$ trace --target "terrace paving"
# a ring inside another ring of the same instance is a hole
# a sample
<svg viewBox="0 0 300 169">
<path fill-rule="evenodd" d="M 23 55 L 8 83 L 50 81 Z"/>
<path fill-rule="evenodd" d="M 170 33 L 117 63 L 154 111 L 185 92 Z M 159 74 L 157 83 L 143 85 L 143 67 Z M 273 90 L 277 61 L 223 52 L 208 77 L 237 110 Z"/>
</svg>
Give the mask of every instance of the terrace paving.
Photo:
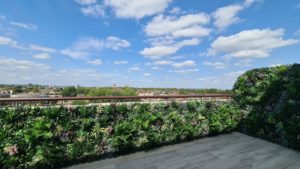
<svg viewBox="0 0 300 169">
<path fill-rule="evenodd" d="M 237 132 L 218 136 L 199 139 L 191 142 L 167 146 L 148 151 L 144 151 L 109 159 L 102 160 L 90 163 L 82 164 L 69 167 L 67 169 L 300 169 L 300 152 L 295 151 L 269 142 L 242 134 Z"/>
</svg>

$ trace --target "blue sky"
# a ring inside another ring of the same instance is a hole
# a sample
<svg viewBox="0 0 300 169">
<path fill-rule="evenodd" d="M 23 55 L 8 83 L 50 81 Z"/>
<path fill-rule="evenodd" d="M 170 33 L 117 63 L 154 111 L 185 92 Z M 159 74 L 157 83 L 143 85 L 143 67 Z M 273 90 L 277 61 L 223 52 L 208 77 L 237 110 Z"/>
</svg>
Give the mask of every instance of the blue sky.
<svg viewBox="0 0 300 169">
<path fill-rule="evenodd" d="M 115 82 L 116 86 L 153 87 L 206 88 L 215 88 L 230 89 L 237 77 L 245 71 L 253 68 L 300 62 L 300 0 L 294 0 L 285 1 L 279 0 L 230 0 L 224 1 L 188 0 L 130 0 L 53 0 L 49 1 L 31 0 L 22 1 L 16 0 L 1 0 L 0 11 L 0 83 L 11 84 L 23 84 L 32 83 L 52 85 L 112 86 Z"/>
</svg>

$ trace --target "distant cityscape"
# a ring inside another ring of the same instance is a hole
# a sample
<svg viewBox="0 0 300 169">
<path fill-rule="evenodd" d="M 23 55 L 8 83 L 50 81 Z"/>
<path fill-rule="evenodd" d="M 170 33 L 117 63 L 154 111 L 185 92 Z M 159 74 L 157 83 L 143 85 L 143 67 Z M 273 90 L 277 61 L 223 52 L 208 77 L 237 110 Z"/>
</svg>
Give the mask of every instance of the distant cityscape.
<svg viewBox="0 0 300 169">
<path fill-rule="evenodd" d="M 175 95 L 192 95 L 213 93 L 218 94 L 227 94 L 231 92 L 230 90 L 208 89 L 190 89 L 168 88 L 135 88 L 127 86 L 123 87 L 119 87 L 115 84 L 110 87 L 83 87 L 78 85 L 76 86 L 59 86 L 45 85 L 29 84 L 25 85 L 9 84 L 0 84 L 0 98 L 37 98 L 60 97 L 65 97 L 88 96 L 152 96 Z"/>
</svg>

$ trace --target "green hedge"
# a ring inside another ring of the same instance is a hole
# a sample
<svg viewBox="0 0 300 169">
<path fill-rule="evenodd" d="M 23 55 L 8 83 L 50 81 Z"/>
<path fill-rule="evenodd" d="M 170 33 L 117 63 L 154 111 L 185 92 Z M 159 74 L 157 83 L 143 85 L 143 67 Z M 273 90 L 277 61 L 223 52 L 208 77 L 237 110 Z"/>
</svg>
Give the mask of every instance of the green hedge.
<svg viewBox="0 0 300 169">
<path fill-rule="evenodd" d="M 275 67 L 257 69 L 249 71 L 239 77 L 234 86 L 233 92 L 235 101 L 237 102 L 244 111 L 245 117 L 241 124 L 241 131 L 248 134 L 269 140 L 276 143 L 299 150 L 300 150 L 300 64 L 296 64 L 292 65 L 286 65 Z"/>
<path fill-rule="evenodd" d="M 196 102 L 180 103 L 139 104 L 97 107 L 79 107 L 75 108 L 53 107 L 44 108 L 24 106 L 15 108 L 0 108 L 0 168 L 54 168 L 72 164 L 82 161 L 90 160 L 118 154 L 132 152 L 136 150 L 147 149 L 165 144 L 169 144 L 220 133 L 229 132 L 236 128 L 241 118 L 241 114 L 238 108 L 231 103 L 205 102 Z"/>
</svg>

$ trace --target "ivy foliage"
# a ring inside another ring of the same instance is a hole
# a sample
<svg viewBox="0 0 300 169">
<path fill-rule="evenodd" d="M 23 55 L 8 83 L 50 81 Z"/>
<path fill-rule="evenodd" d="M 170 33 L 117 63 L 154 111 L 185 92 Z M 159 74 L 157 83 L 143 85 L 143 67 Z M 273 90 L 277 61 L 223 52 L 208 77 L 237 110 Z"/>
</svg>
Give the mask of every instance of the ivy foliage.
<svg viewBox="0 0 300 169">
<path fill-rule="evenodd" d="M 293 65 L 284 65 L 275 67 L 256 69 L 248 71 L 246 73 L 239 77 L 234 86 L 233 92 L 235 100 L 243 110 L 245 117 L 241 124 L 241 131 L 251 135 L 266 139 L 270 141 L 278 143 L 285 146 L 300 150 L 300 64 L 295 64 Z"/>
<path fill-rule="evenodd" d="M 174 143 L 192 139 L 231 131 L 235 129 L 241 118 L 241 114 L 238 108 L 231 103 L 203 102 L 194 101 L 186 103 L 174 103 L 137 104 L 125 105 L 113 105 L 101 107 L 78 107 L 74 108 L 56 107 L 49 107 L 45 108 L 37 107 L 23 106 L 15 108 L 8 107 L 0 109 L 0 168 L 55 168 L 67 165 L 74 164 L 74 162 L 90 160 L 120 153 L 125 153 L 143 149 L 147 149 L 165 144 Z"/>
</svg>

